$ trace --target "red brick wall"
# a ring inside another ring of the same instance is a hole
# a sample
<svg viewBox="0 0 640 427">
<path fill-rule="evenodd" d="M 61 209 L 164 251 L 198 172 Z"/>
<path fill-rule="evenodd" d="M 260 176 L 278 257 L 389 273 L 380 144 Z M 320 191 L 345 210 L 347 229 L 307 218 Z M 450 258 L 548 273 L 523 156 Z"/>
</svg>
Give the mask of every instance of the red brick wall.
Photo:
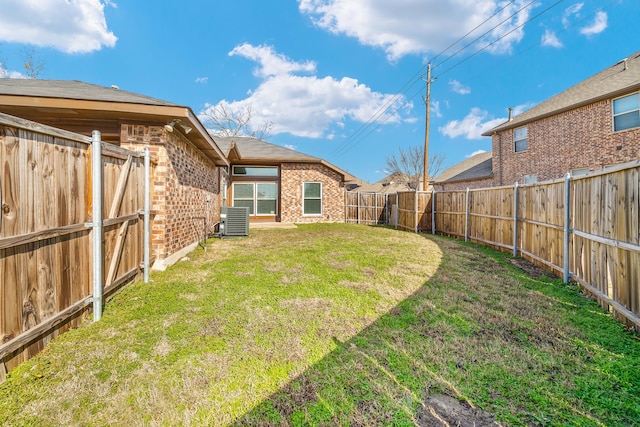
<svg viewBox="0 0 640 427">
<path fill-rule="evenodd" d="M 219 218 L 220 200 L 220 190 L 219 171 L 215 164 L 194 147 L 179 133 L 168 133 L 160 126 L 121 125 L 121 145 L 126 149 L 141 150 L 148 145 L 152 157 L 157 163 L 152 181 L 152 210 L 154 214 L 152 229 L 152 254 L 159 259 L 164 259 L 176 252 L 203 238 L 205 231 L 205 223 L 208 214 L 208 233 L 213 230 L 212 224 Z M 207 196 L 211 199 L 208 203 Z"/>
<path fill-rule="evenodd" d="M 281 222 L 301 223 L 318 222 L 342 222 L 345 218 L 345 191 L 341 175 L 324 165 L 303 163 L 289 164 L 281 164 L 281 199 L 280 203 L 281 209 Z M 303 215 L 303 191 L 302 187 L 304 182 L 322 182 L 322 215 Z"/>
<path fill-rule="evenodd" d="M 559 178 L 573 169 L 586 168 L 596 170 L 608 165 L 640 159 L 640 129 L 636 128 L 618 132 L 613 132 L 611 99 L 598 102 L 528 124 L 528 150 L 516 153 L 513 144 L 513 130 L 507 130 L 493 136 L 493 162 L 495 185 L 509 185 L 517 181 L 522 182 L 524 175 L 536 174 L 539 182 Z"/>
</svg>

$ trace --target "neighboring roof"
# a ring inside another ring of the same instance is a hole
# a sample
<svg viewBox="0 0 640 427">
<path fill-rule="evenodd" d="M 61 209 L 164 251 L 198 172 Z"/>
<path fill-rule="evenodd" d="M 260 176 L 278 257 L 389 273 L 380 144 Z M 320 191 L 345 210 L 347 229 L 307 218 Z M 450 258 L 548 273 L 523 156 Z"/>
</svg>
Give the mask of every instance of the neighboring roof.
<svg viewBox="0 0 640 427">
<path fill-rule="evenodd" d="M 414 191 L 408 184 L 405 175 L 399 172 L 395 172 L 387 176 L 372 184 L 367 183 L 362 181 L 358 182 L 354 182 L 348 190 L 352 192 L 373 193 L 393 193 L 410 191 Z M 417 180 L 422 184 L 422 174 Z"/>
<path fill-rule="evenodd" d="M 243 137 L 239 136 L 233 137 L 221 137 L 213 136 L 214 140 L 226 155 L 230 156 L 230 151 L 235 142 L 235 148 L 240 157 L 244 161 L 291 161 L 314 162 L 320 162 L 322 159 L 305 154 L 300 152 L 251 137 Z"/>
<path fill-rule="evenodd" d="M 343 170 L 320 158 L 311 156 L 300 152 L 251 137 L 240 136 L 226 137 L 213 136 L 216 143 L 230 160 L 235 163 L 244 162 L 252 164 L 267 163 L 319 163 L 324 165 L 337 172 L 343 176 L 345 181 L 349 181 L 356 178 Z"/>
<path fill-rule="evenodd" d="M 438 184 L 462 181 L 476 180 L 490 178 L 493 176 L 492 163 L 492 152 L 484 152 L 475 155 L 447 169 L 437 177 L 434 179 L 434 183 Z"/>
<path fill-rule="evenodd" d="M 89 134 L 93 129 L 100 130 L 105 141 L 120 141 L 121 122 L 137 122 L 161 126 L 177 119 L 194 130 L 184 136 L 206 156 L 219 165 L 228 165 L 228 161 L 190 107 L 180 105 L 111 87 L 106 87 L 78 81 L 0 78 L 0 111 L 7 114 L 78 133 Z"/>
<path fill-rule="evenodd" d="M 177 104 L 122 90 L 114 86 L 110 88 L 93 84 L 77 81 L 44 80 L 34 79 L 18 79 L 0 78 L 0 94 L 22 96 L 65 99 L 84 100 L 116 102 L 150 105 L 165 106 L 178 106 Z"/>
<path fill-rule="evenodd" d="M 508 121 L 484 133 L 483 136 L 491 136 L 493 133 L 521 126 L 533 121 L 605 99 L 613 98 L 640 89 L 640 51 L 639 51 L 593 76 L 551 98 L 537 105 Z"/>
</svg>

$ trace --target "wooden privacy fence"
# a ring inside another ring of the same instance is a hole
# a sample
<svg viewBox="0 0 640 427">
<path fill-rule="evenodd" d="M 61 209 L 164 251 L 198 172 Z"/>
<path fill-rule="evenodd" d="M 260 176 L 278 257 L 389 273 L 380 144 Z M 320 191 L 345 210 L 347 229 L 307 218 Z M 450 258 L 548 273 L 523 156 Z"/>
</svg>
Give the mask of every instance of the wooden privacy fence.
<svg viewBox="0 0 640 427">
<path fill-rule="evenodd" d="M 346 193 L 346 222 L 351 223 L 371 225 L 392 225 L 400 229 L 419 232 L 431 230 L 432 226 L 431 210 L 428 208 L 431 202 L 431 192 L 372 193 L 368 192 Z"/>
<path fill-rule="evenodd" d="M 38 352 L 56 335 L 78 324 L 80 314 L 93 304 L 94 319 L 98 319 L 102 310 L 102 295 L 135 278 L 144 268 L 146 280 L 149 262 L 148 235 L 149 230 L 148 185 L 150 163 L 148 154 L 130 151 L 100 141 L 99 131 L 90 138 L 0 114 L 0 382 L 4 379 L 6 372 Z"/>
<path fill-rule="evenodd" d="M 511 252 L 552 270 L 567 282 L 572 279 L 597 298 L 600 304 L 626 323 L 640 330 L 640 160 L 600 172 L 549 182 L 523 186 L 514 186 L 429 193 L 399 193 L 395 199 L 388 194 L 386 210 L 390 212 L 397 210 L 397 222 L 384 222 L 400 229 L 415 231 L 428 231 L 485 244 L 500 250 Z M 427 227 L 429 217 L 433 226 Z M 350 217 L 351 222 L 359 222 Z"/>
</svg>

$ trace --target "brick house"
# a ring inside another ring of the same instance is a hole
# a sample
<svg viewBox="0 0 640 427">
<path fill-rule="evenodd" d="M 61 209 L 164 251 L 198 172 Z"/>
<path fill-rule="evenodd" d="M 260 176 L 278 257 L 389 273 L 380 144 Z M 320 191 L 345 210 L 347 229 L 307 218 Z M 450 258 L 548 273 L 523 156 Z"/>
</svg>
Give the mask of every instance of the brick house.
<svg viewBox="0 0 640 427">
<path fill-rule="evenodd" d="M 437 191 L 450 190 L 464 190 L 468 188 L 478 188 L 491 187 L 493 184 L 493 165 L 491 152 L 483 152 L 475 155 L 447 169 L 434 179 L 432 183 L 433 189 Z"/>
<path fill-rule="evenodd" d="M 195 247 L 204 234 L 211 231 L 219 213 L 222 200 L 221 186 L 223 167 L 229 166 L 227 159 L 190 108 L 126 91 L 75 81 L 60 81 L 13 79 L 0 79 L 0 112 L 89 136 L 93 130 L 100 130 L 103 141 L 134 150 L 142 150 L 148 146 L 155 163 L 155 174 L 152 178 L 152 205 L 153 221 L 151 243 L 155 269 L 163 269 L 179 259 Z"/>
<path fill-rule="evenodd" d="M 483 134 L 492 137 L 494 186 L 509 185 L 515 182 L 530 183 L 560 178 L 567 172 L 578 174 L 640 159 L 640 51 L 595 75 Z"/>
<path fill-rule="evenodd" d="M 345 220 L 345 182 L 354 179 L 351 175 L 324 160 L 293 150 L 250 137 L 214 137 L 215 141 L 227 156 L 231 165 L 227 180 L 223 185 L 227 187 L 225 203 L 230 206 L 247 206 L 250 210 L 250 222 L 272 222 L 295 223 L 324 222 L 339 222 Z"/>
</svg>

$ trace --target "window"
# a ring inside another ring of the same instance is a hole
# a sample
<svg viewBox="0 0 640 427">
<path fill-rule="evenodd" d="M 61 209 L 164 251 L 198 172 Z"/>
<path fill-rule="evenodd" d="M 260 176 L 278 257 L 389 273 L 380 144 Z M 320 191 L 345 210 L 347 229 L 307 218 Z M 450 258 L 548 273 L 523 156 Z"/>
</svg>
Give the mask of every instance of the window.
<svg viewBox="0 0 640 427">
<path fill-rule="evenodd" d="M 278 176 L 278 166 L 233 166 L 233 176 Z"/>
<path fill-rule="evenodd" d="M 258 215 L 276 215 L 277 205 L 277 185 L 274 183 L 257 183 L 256 206 L 256 210 Z"/>
<path fill-rule="evenodd" d="M 528 127 L 522 127 L 520 128 L 514 129 L 514 142 L 515 152 L 520 152 L 528 150 Z"/>
<path fill-rule="evenodd" d="M 571 176 L 574 177 L 585 175 L 590 172 L 590 169 L 588 168 L 578 168 L 576 169 L 572 169 L 571 172 Z"/>
<path fill-rule="evenodd" d="M 254 183 L 233 183 L 233 206 L 242 207 L 248 207 L 250 216 L 254 214 Z"/>
<path fill-rule="evenodd" d="M 527 185 L 534 184 L 538 182 L 537 175 L 535 174 L 531 174 L 529 175 L 524 175 L 523 180 L 523 185 Z"/>
<path fill-rule="evenodd" d="M 248 207 L 250 215 L 276 215 L 277 211 L 277 183 L 233 183 L 233 206 Z"/>
<path fill-rule="evenodd" d="M 303 215 L 322 215 L 322 184 L 318 182 L 307 182 L 303 184 Z"/>
<path fill-rule="evenodd" d="M 613 109 L 614 131 L 619 131 L 637 127 L 640 127 L 640 93 L 637 93 L 613 100 Z"/>
</svg>

